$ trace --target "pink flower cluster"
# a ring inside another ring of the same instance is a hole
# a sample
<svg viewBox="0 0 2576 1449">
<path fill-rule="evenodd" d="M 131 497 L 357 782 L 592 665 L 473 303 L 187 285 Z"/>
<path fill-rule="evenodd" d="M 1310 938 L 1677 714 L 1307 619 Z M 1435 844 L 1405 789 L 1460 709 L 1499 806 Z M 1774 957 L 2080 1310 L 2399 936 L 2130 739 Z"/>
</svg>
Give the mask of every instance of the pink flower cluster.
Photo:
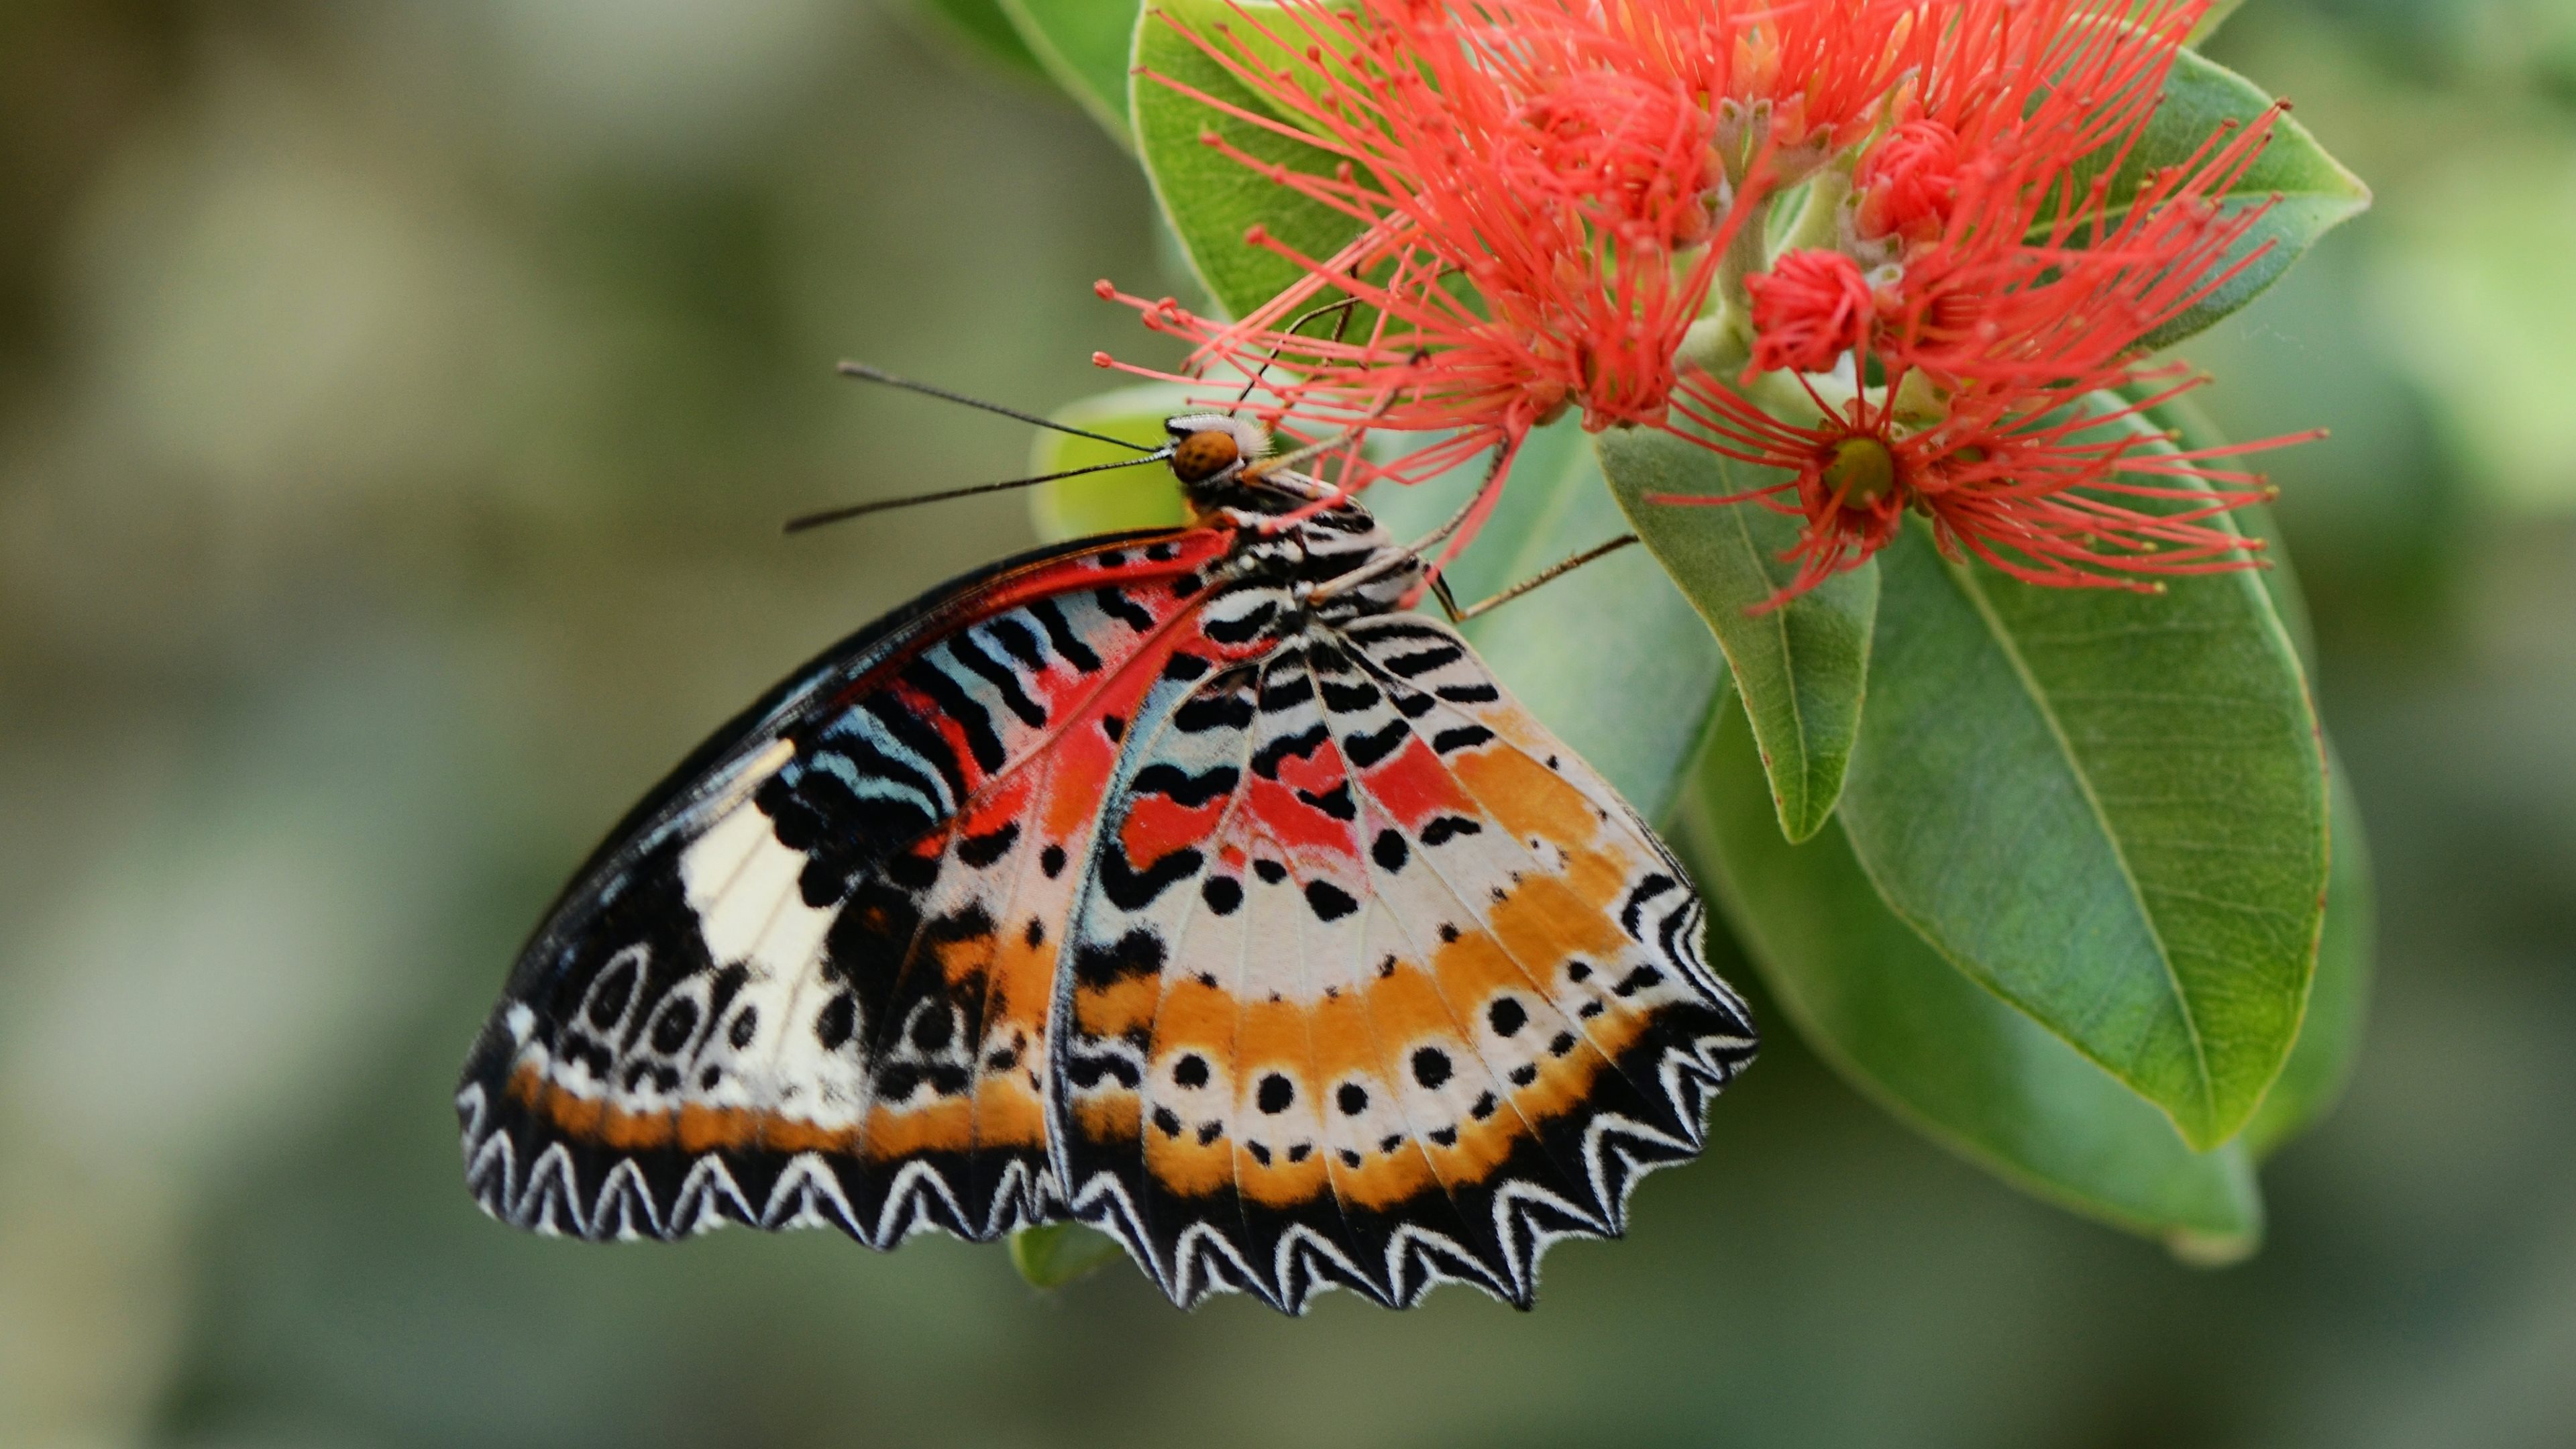
<svg viewBox="0 0 2576 1449">
<path fill-rule="evenodd" d="M 2272 116 L 2209 135 L 2183 163 L 2151 171 L 2135 159 L 2176 55 L 2209 0 L 1284 0 L 1187 38 L 1259 101 L 1257 109 L 1159 79 L 1243 124 L 1320 148 L 1330 166 L 1305 171 L 1262 160 L 1211 132 L 1207 144 L 1351 223 L 1352 240 L 1328 256 L 1307 256 L 1256 227 L 1246 240 L 1292 263 L 1298 281 L 1236 322 L 1100 288 L 1193 345 L 1192 378 L 1259 378 L 1260 410 L 1292 431 L 1439 430 L 1444 440 L 1390 465 L 1347 459 L 1345 485 L 1417 480 L 1497 449 L 1487 508 L 1528 430 L 1578 408 L 1586 427 L 1657 427 L 1764 471 L 1748 492 L 1667 504 L 1758 502 L 1803 518 L 1791 596 L 1877 552 L 1911 510 L 1929 517 L 1938 541 L 2034 583 L 2153 588 L 2143 576 L 2245 567 L 2250 545 L 2216 516 L 2266 491 L 2218 453 L 2178 451 L 2143 416 L 2195 381 L 2142 360 L 2156 335 L 2209 300 L 2261 254 L 2248 238 L 2264 211 L 2234 196 L 2270 135 Z"/>
</svg>

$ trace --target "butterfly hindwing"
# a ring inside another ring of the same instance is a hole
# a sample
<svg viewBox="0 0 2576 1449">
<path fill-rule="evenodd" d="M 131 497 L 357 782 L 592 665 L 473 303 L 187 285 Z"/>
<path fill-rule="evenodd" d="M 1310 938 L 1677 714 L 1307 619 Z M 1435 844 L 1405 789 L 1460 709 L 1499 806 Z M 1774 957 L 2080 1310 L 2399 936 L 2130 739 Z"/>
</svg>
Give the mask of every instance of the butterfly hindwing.
<svg viewBox="0 0 2576 1449">
<path fill-rule="evenodd" d="M 611 835 L 531 940 L 459 1086 L 470 1184 L 487 1209 L 515 1224 L 583 1236 L 679 1236 L 733 1220 L 771 1228 L 829 1223 L 876 1247 L 929 1225 L 980 1240 L 1054 1211 L 1044 1098 L 1056 956 L 1083 879 L 1101 799 L 1117 766 L 1124 717 L 1151 686 L 1224 536 L 1200 531 L 1091 542 L 1013 561 L 954 584 L 833 649 L 717 734 Z"/>
<path fill-rule="evenodd" d="M 1141 735 L 1107 799 L 1094 880 L 1072 914 L 1077 968 L 1061 988 L 1063 1163 L 1074 1212 L 1119 1234 L 1178 1302 L 1237 1287 L 1293 1312 L 1325 1282 L 1401 1305 L 1446 1278 L 1528 1303 L 1542 1249 L 1557 1236 L 1618 1233 L 1635 1174 L 1698 1150 L 1703 1100 L 1749 1059 L 1754 1038 L 1742 1005 L 1697 960 L 1701 908 L 1669 854 L 1606 785 L 1508 699 L 1452 630 L 1413 615 L 1383 615 L 1289 633 L 1255 661 L 1220 662 L 1140 716 Z"/>
</svg>

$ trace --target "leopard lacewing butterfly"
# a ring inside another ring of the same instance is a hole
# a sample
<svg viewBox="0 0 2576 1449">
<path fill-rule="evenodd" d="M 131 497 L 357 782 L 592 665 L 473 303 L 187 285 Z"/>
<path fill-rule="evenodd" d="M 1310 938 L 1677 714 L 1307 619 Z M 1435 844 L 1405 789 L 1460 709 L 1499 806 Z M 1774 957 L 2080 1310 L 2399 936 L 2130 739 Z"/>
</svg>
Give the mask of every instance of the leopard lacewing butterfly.
<svg viewBox="0 0 2576 1449">
<path fill-rule="evenodd" d="M 1700 1150 L 1705 1102 L 1751 1060 L 1756 1038 L 1743 1002 L 1702 963 L 1703 905 L 1669 850 L 1601 778 L 1509 698 L 1455 629 L 1407 609 L 1425 568 L 1360 506 L 1272 458 L 1253 424 L 1208 413 L 1173 419 L 1163 450 L 1191 505 L 1189 526 L 1088 538 L 1014 557 L 943 585 L 825 651 L 716 732 L 614 828 L 534 932 L 465 1068 L 457 1097 L 469 1187 L 487 1212 L 518 1227 L 595 1239 L 677 1239 L 724 1225 L 833 1227 L 876 1249 L 931 1228 L 982 1242 L 1032 1224 L 1079 1220 L 1111 1233 L 1176 1304 L 1241 1290 L 1290 1313 L 1336 1284 L 1397 1307 L 1455 1280 L 1527 1307 L 1544 1247 L 1565 1235 L 1617 1236 L 1637 1177 Z"/>
</svg>

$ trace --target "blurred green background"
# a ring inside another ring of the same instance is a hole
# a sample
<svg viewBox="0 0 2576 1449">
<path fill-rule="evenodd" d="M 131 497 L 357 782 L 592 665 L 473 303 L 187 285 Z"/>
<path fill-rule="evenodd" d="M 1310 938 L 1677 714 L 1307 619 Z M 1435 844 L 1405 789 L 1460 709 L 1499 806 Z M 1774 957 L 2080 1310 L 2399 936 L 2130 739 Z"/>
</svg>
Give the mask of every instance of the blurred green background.
<svg viewBox="0 0 2576 1449">
<path fill-rule="evenodd" d="M 610 1250 L 520 1237 L 479 1217 L 460 1187 L 449 1087 L 521 935 L 599 830 L 705 730 L 798 660 L 896 601 L 1031 538 L 1019 500 L 977 499 L 788 542 L 776 523 L 798 508 L 1012 474 L 1029 445 L 1017 426 L 834 380 L 843 354 L 1040 409 L 1095 391 L 1092 348 L 1156 354 L 1087 284 L 1180 290 L 1134 165 L 1067 101 L 984 64 L 883 0 L 18 0 L 0 10 L 0 1345 L 0 1445 L 55 1446 L 1115 1444 L 2385 1446 L 2576 1443 L 2576 250 L 2576 4 L 2566 0 L 2253 0 L 2211 49 L 2281 93 L 2381 201 L 2194 355 L 2224 377 L 2210 404 L 2239 435 L 2331 425 L 2274 469 L 2325 644 L 2321 695 L 2369 817 L 2382 880 L 2381 978 L 2373 1033 L 2346 1105 L 2269 1167 L 2270 1245 L 2246 1266 L 2210 1273 L 2021 1196 L 1885 1119 L 1776 1029 L 1756 1070 L 1718 1105 L 1707 1158 L 1642 1190 L 1628 1243 L 1560 1248 L 1533 1316 L 1455 1289 L 1402 1316 L 1333 1295 L 1299 1323 L 1232 1299 L 1185 1317 L 1123 1266 L 1050 1298 L 1023 1287 L 1000 1252 L 927 1239 L 886 1257 L 819 1233 Z"/>
</svg>

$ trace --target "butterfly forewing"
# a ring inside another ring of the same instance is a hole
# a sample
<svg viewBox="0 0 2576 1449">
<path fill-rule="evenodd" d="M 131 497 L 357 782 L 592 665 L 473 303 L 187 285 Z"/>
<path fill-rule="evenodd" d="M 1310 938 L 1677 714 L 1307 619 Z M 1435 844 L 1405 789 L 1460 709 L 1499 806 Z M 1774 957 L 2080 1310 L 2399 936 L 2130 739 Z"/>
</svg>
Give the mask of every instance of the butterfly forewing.
<svg viewBox="0 0 2576 1449">
<path fill-rule="evenodd" d="M 730 1219 L 771 1227 L 830 1223 L 877 1247 L 926 1225 L 981 1239 L 1046 1215 L 1053 1195 L 1043 1101 L 1055 960 L 1120 750 L 1121 717 L 1152 686 L 1204 566 L 1224 551 L 1223 536 L 1206 531 L 1092 543 L 1012 562 L 954 585 L 830 651 L 717 735 L 622 825 L 566 892 L 527 949 L 459 1087 L 471 1185 L 488 1210 L 518 1225 L 586 1236 L 677 1236 Z"/>
</svg>

